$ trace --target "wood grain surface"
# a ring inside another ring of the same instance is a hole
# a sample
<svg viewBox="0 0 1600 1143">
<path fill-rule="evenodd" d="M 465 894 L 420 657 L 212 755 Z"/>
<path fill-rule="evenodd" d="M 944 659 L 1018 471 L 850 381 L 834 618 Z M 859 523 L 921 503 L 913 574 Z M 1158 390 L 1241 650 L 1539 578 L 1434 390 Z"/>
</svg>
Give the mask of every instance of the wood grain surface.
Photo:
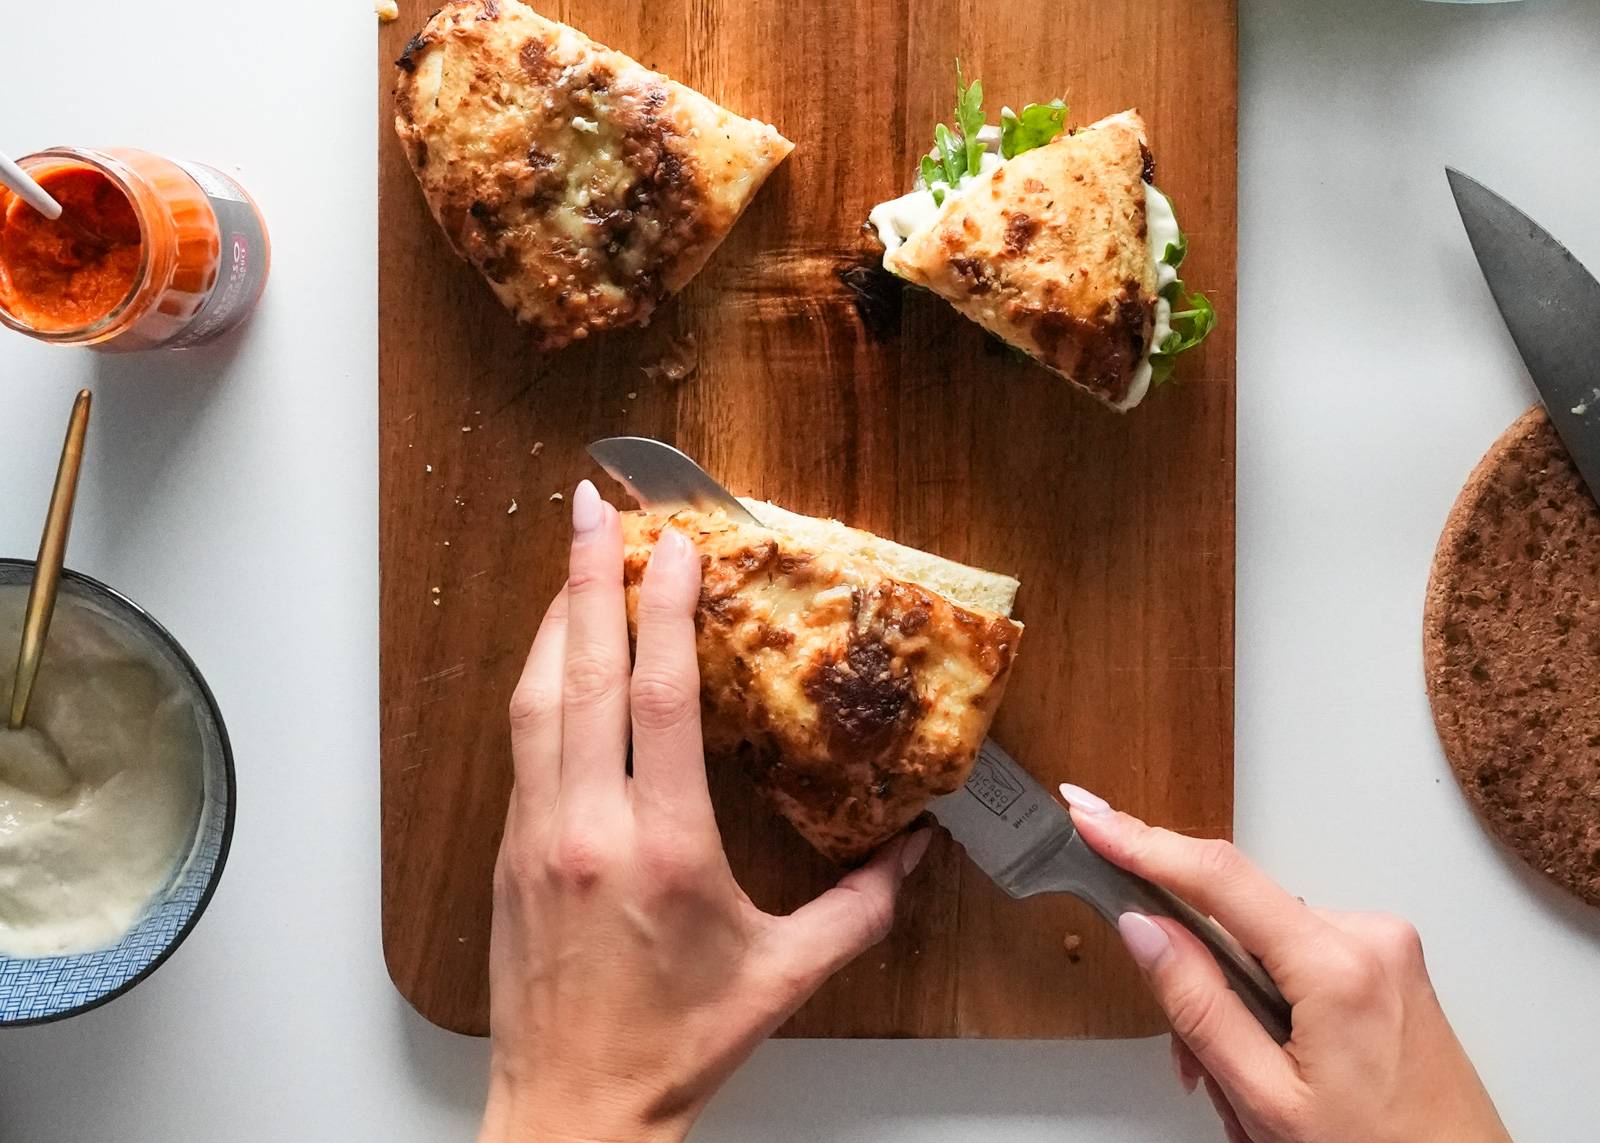
<svg viewBox="0 0 1600 1143">
<path fill-rule="evenodd" d="M 491 872 L 510 780 L 504 708 L 539 615 L 563 578 L 568 502 L 551 499 L 588 475 L 615 494 L 583 452 L 587 440 L 622 433 L 659 436 L 686 449 L 731 487 L 1022 578 L 1019 614 L 1029 627 L 994 734 L 1045 782 L 1069 778 L 1152 820 L 1194 833 L 1228 834 L 1232 815 L 1236 25 L 1234 0 L 888 0 L 860 4 L 756 0 L 561 0 L 540 9 L 747 114 L 776 123 L 798 146 L 697 280 L 645 329 L 608 335 L 555 354 L 539 354 L 434 226 L 390 128 L 391 61 L 433 8 L 433 0 L 401 0 L 402 19 L 380 30 L 380 366 L 383 941 L 398 988 L 429 1019 L 460 1032 L 485 1033 Z M 874 201 L 904 192 L 937 120 L 950 120 L 956 57 L 985 84 L 988 110 L 1066 94 L 1076 124 L 1136 105 L 1149 122 L 1159 184 L 1173 195 L 1192 246 L 1184 278 L 1213 298 L 1222 320 L 1206 346 L 1183 359 L 1179 383 L 1119 417 L 1006 352 L 928 293 L 875 293 L 865 321 L 846 280 L 874 254 L 860 227 Z M 1112 1037 L 1150 1034 L 1163 1026 L 1112 933 L 1069 898 L 1010 901 L 942 837 L 908 887 L 893 935 L 830 983 L 783 1030 L 798 1036 Z M 789 911 L 831 883 L 835 872 L 760 804 L 740 774 L 716 771 L 712 782 L 725 841 L 738 878 L 762 907 Z"/>
</svg>

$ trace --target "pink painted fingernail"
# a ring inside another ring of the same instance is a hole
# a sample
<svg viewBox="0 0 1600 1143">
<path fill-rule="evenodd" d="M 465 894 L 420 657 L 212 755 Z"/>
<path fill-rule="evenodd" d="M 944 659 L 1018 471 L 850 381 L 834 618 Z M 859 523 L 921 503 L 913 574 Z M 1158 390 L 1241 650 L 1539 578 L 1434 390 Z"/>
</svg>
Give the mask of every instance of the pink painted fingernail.
<svg viewBox="0 0 1600 1143">
<path fill-rule="evenodd" d="M 931 829 L 922 829 L 908 838 L 902 847 L 900 858 L 903 873 L 908 876 L 916 869 L 923 859 L 929 847 L 933 835 Z"/>
<path fill-rule="evenodd" d="M 1117 927 L 1126 947 L 1137 965 L 1145 972 L 1152 970 L 1172 949 L 1170 939 L 1165 931 L 1147 916 L 1134 912 L 1125 912 L 1118 918 Z"/>
<path fill-rule="evenodd" d="M 582 480 L 575 490 L 572 503 L 572 522 L 575 532 L 579 534 L 591 533 L 600 528 L 604 518 L 603 504 L 595 487 L 590 480 Z"/>
<path fill-rule="evenodd" d="M 1080 810 L 1086 813 L 1097 814 L 1108 812 L 1111 806 L 1103 799 L 1082 787 L 1069 783 L 1060 783 L 1059 788 L 1062 797 L 1072 808 Z"/>
</svg>

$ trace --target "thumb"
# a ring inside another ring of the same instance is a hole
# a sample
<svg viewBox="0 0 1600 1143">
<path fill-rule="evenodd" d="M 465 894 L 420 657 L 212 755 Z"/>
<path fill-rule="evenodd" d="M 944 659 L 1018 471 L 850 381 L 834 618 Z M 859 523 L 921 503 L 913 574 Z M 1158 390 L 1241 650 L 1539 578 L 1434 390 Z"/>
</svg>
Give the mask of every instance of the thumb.
<svg viewBox="0 0 1600 1143">
<path fill-rule="evenodd" d="M 932 830 L 925 828 L 898 838 L 879 849 L 867 864 L 845 875 L 838 884 L 782 920 L 780 927 L 786 976 L 806 982 L 808 993 L 821 985 L 827 978 L 888 935 L 893 923 L 896 899 L 904 879 L 920 864 L 932 838 Z"/>
</svg>

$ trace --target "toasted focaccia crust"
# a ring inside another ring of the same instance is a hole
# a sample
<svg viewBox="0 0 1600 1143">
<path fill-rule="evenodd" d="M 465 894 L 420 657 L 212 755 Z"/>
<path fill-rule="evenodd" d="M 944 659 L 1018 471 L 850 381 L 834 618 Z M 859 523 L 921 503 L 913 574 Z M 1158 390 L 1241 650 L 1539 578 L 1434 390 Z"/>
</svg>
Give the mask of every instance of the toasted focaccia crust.
<svg viewBox="0 0 1600 1143">
<path fill-rule="evenodd" d="M 732 114 L 709 99 L 562 24 L 544 18 L 518 0 L 452 0 L 408 44 L 398 63 L 394 124 L 431 209 L 455 249 L 481 271 L 501 301 L 551 349 L 598 330 L 646 322 L 658 302 L 687 283 L 724 238 L 761 184 L 793 147 L 774 127 Z"/>
<path fill-rule="evenodd" d="M 977 179 L 963 194 L 948 203 L 933 225 L 911 236 L 884 264 L 895 273 L 940 295 L 971 319 L 1110 404 L 1121 404 L 1128 395 L 1137 368 L 1151 343 L 1156 296 L 1156 266 L 1149 247 L 1144 184 L 1150 175 L 1144 125 L 1137 112 L 1127 111 L 1018 155 Z"/>
<path fill-rule="evenodd" d="M 778 530 L 732 522 L 725 515 L 686 511 L 670 516 L 624 513 L 625 575 L 630 623 L 651 549 L 666 525 L 690 537 L 703 558 L 703 586 L 696 617 L 705 738 L 708 754 L 738 758 L 771 801 L 817 849 L 842 864 L 857 861 L 909 824 L 933 797 L 953 791 L 965 781 L 999 704 L 1022 628 L 1002 613 L 962 606 L 917 583 L 899 578 L 861 551 L 819 549 Z"/>
</svg>

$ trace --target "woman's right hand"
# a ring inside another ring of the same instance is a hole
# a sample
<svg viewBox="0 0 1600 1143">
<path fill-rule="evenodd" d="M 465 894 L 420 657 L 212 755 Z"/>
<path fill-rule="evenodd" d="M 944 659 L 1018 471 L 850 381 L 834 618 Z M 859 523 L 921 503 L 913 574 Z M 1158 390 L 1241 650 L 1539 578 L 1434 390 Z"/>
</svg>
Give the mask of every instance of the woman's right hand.
<svg viewBox="0 0 1600 1143">
<path fill-rule="evenodd" d="M 1111 810 L 1102 799 L 1076 787 L 1061 787 L 1083 838 L 1106 859 L 1172 891 L 1226 927 L 1264 966 L 1294 1008 L 1292 1038 L 1280 1048 L 1228 988 L 1214 960 L 1189 932 L 1171 920 L 1124 913 L 1118 929 L 1172 1023 L 1174 1056 L 1181 1081 L 1190 1092 L 1203 1081 L 1234 1143 L 1509 1143 L 1509 1136 L 1469 1059 L 1449 1026 L 1430 982 L 1416 929 L 1396 916 L 1314 911 L 1271 880 L 1226 842 L 1188 838 Z"/>
</svg>

